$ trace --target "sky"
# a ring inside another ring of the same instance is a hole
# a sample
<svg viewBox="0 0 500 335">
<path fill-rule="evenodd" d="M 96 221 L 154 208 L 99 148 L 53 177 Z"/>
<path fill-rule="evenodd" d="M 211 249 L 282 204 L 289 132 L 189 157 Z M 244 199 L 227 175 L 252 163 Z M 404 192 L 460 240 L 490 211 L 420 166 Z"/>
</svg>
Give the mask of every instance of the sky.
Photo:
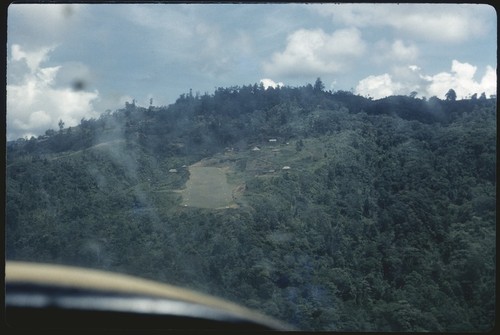
<svg viewBox="0 0 500 335">
<path fill-rule="evenodd" d="M 302 86 L 321 78 L 327 90 L 344 90 L 375 99 L 391 95 L 418 93 L 417 97 L 437 97 L 443 99 L 448 89 L 455 89 L 458 99 L 465 99 L 474 94 L 496 95 L 497 16 L 493 7 L 481 4 L 188 4 L 51 4 L 42 2 L 38 4 L 10 4 L 7 13 L 7 140 L 43 135 L 47 129 L 58 129 L 59 120 L 63 120 L 65 127 L 76 126 L 83 119 L 97 118 L 107 110 L 113 111 L 134 100 L 138 106 L 169 106 L 183 93 L 213 93 L 217 87 L 242 86 L 262 82 L 266 86 Z"/>
</svg>

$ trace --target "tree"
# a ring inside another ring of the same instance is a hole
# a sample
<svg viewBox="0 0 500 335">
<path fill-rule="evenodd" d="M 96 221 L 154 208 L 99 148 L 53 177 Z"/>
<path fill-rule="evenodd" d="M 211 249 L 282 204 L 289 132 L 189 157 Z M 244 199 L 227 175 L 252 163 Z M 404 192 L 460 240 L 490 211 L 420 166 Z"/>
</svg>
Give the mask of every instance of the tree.
<svg viewBox="0 0 500 335">
<path fill-rule="evenodd" d="M 59 128 L 59 130 L 61 133 L 63 129 L 65 124 L 61 118 L 58 124 Z"/>
<path fill-rule="evenodd" d="M 445 97 L 447 101 L 456 101 L 457 96 L 456 92 L 452 89 L 451 89 L 446 93 Z"/>
<path fill-rule="evenodd" d="M 416 97 L 418 94 L 418 92 L 414 91 L 412 91 L 409 96 L 411 97 L 409 98 L 416 98 Z"/>
<path fill-rule="evenodd" d="M 325 87 L 323 83 L 319 77 L 318 77 L 315 82 L 313 89 L 315 93 L 322 92 L 325 88 Z"/>
</svg>

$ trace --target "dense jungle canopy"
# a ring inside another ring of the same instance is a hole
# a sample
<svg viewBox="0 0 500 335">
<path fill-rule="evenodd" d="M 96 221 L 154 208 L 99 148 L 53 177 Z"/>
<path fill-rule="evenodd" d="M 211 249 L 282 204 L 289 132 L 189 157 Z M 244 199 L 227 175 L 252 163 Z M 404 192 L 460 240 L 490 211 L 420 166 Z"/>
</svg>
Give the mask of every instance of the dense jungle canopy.
<svg viewBox="0 0 500 335">
<path fill-rule="evenodd" d="M 376 101 L 344 91 L 325 91 L 319 77 L 316 83 L 298 87 L 265 88 L 259 84 L 216 89 L 213 94 L 183 94 L 172 105 L 139 107 L 133 101 L 117 111 L 106 111 L 99 119 L 82 120 L 77 127 L 50 129 L 40 137 L 7 142 L 6 181 L 6 259 L 77 265 L 131 274 L 202 291 L 253 308 L 305 330 L 362 331 L 486 331 L 493 327 L 495 318 L 496 162 L 496 97 L 475 96 L 459 101 L 450 94 L 443 99 L 393 95 Z M 218 168 L 212 173 L 225 173 L 232 195 L 227 206 L 207 208 L 192 206 L 186 194 L 192 166 Z"/>
</svg>

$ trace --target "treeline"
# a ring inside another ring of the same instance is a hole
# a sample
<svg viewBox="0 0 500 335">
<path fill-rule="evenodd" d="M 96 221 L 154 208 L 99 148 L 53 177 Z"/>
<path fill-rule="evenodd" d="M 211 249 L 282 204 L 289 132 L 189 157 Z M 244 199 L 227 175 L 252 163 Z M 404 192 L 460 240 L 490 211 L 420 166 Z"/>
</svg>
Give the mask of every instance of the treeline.
<svg viewBox="0 0 500 335">
<path fill-rule="evenodd" d="M 151 153 L 166 156 L 212 154 L 228 146 L 244 146 L 249 142 L 258 142 L 271 136 L 287 139 L 323 134 L 334 127 L 335 117 L 332 113 L 318 113 L 318 111 L 331 111 L 345 109 L 352 113 L 364 112 L 370 115 L 389 114 L 407 120 L 416 120 L 426 124 L 438 122 L 448 124 L 464 113 L 478 107 L 490 106 L 497 99 L 487 99 L 483 93 L 479 99 L 457 100 L 449 98 L 442 100 L 434 96 L 429 99 L 411 96 L 391 96 L 376 101 L 345 91 L 326 91 L 319 77 L 315 84 L 298 87 L 272 87 L 264 88 L 263 84 L 247 85 L 216 89 L 213 94 L 182 94 L 175 103 L 166 107 L 149 106 L 148 108 L 137 106 L 134 102 L 125 104 L 125 108 L 112 112 L 108 110 L 97 119 L 82 119 L 77 127 L 62 128 L 64 124 L 61 119 L 59 131 L 48 129 L 44 135 L 8 142 L 8 154 L 42 154 L 85 149 L 102 142 L 118 139 L 137 142 Z M 312 126 L 304 128 L 301 124 L 305 121 L 313 122 Z"/>
<path fill-rule="evenodd" d="M 51 262 L 86 266 L 133 274 L 188 287 L 233 300 L 283 320 L 305 330 L 362 331 L 488 331 L 495 323 L 496 99 L 447 100 L 394 96 L 375 101 L 346 92 L 325 92 L 320 81 L 313 85 L 264 89 L 258 85 L 217 89 L 212 95 L 183 94 L 170 107 L 139 107 L 133 103 L 120 110 L 103 114 L 99 119 L 83 120 L 78 127 L 50 131 L 37 139 L 9 142 L 7 152 L 6 259 Z M 233 209 L 215 210 L 180 207 L 180 195 L 169 190 L 181 189 L 189 177 L 187 172 L 168 173 L 169 169 L 210 157 L 228 147 L 240 152 L 239 173 L 245 177 L 244 205 Z M 283 143 L 288 142 L 304 157 L 288 172 L 263 177 L 246 170 L 246 150 L 273 137 Z"/>
</svg>

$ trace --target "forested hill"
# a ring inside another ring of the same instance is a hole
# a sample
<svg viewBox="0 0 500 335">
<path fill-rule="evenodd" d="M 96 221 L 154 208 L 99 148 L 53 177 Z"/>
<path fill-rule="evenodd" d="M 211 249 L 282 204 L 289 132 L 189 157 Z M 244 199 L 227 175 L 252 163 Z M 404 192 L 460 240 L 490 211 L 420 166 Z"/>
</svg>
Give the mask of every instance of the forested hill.
<svg viewBox="0 0 500 335">
<path fill-rule="evenodd" d="M 326 92 L 319 78 L 314 86 L 266 88 L 257 84 L 239 87 L 219 88 L 212 94 L 182 94 L 175 103 L 166 107 L 138 107 L 134 102 L 126 104 L 125 108 L 112 112 L 108 110 L 98 119 L 82 119 L 79 126 L 64 128 L 64 120 L 60 120 L 60 130 L 48 129 L 44 135 L 8 142 L 9 154 L 43 154 L 76 151 L 116 139 L 136 143 L 153 154 L 161 156 L 194 155 L 202 157 L 219 152 L 228 146 L 243 148 L 253 143 L 260 143 L 270 137 L 278 137 L 283 141 L 328 134 L 339 130 L 338 113 L 346 111 L 350 114 L 358 114 L 366 116 L 385 115 L 426 124 L 437 124 L 448 125 L 469 112 L 483 108 L 495 108 L 496 99 L 487 99 L 483 93 L 479 99 L 476 94 L 469 100 L 456 100 L 455 95 L 447 96 L 446 101 L 435 97 L 419 99 L 411 96 L 392 96 L 375 101 L 344 91 Z"/>
<path fill-rule="evenodd" d="M 444 99 L 397 95 L 374 101 L 345 91 L 326 92 L 319 78 L 314 85 L 263 89 L 262 84 L 218 89 L 212 94 L 183 94 L 169 107 L 138 106 L 133 102 L 119 110 L 106 112 L 98 119 L 84 120 L 76 127 L 53 129 L 41 136 L 7 142 L 6 237 L 6 259 L 71 264 L 122 272 L 188 287 L 240 303 L 306 330 L 367 331 L 488 331 L 495 323 L 496 155 L 496 98 L 474 97 L 457 101 L 452 93 Z M 187 200 L 195 166 L 216 168 L 225 174 L 232 198 L 226 207 L 192 206 Z"/>
</svg>

